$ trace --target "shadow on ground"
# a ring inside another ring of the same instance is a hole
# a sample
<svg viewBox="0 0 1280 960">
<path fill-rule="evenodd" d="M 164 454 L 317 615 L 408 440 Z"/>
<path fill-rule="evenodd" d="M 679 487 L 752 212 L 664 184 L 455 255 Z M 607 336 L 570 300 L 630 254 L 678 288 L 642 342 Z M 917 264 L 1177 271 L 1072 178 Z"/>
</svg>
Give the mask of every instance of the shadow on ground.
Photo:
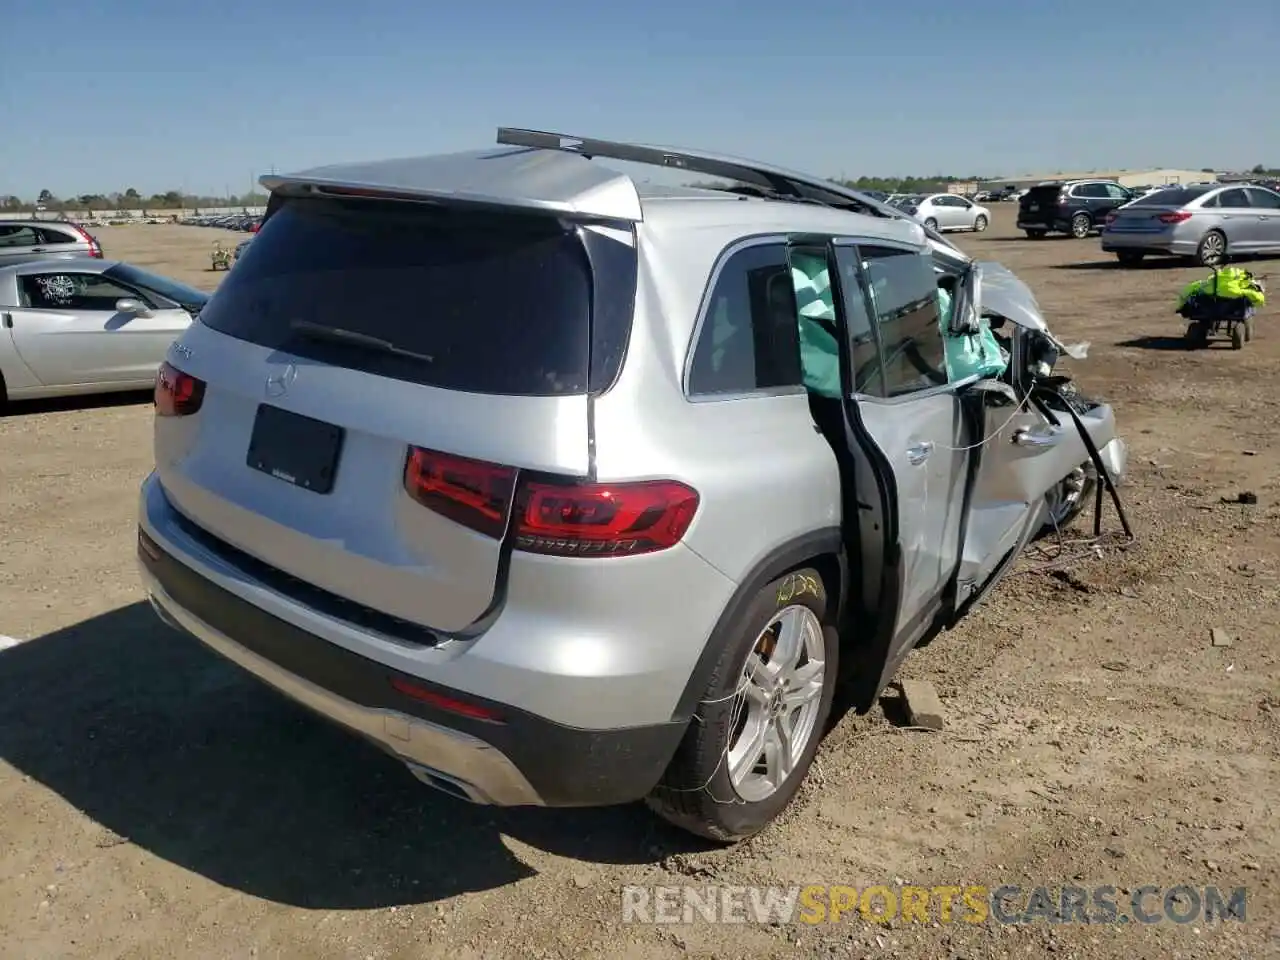
<svg viewBox="0 0 1280 960">
<path fill-rule="evenodd" d="M 641 805 L 593 810 L 502 810 L 472 806 L 421 786 L 401 765 L 362 741 L 308 713 L 206 650 L 199 642 L 161 624 L 146 603 L 137 603 L 0 652 L 0 756 L 103 825 L 103 847 L 123 840 L 221 884 L 272 901 L 312 908 L 357 909 L 425 902 L 511 883 L 533 873 L 502 844 L 503 833 L 554 854 L 594 862 L 639 863 L 704 846 L 653 819 Z"/>
<path fill-rule="evenodd" d="M 128 392 L 53 398 L 49 399 L 13 401 L 0 404 L 0 417 L 17 417 L 21 416 L 127 406 L 151 403 L 153 398 L 152 391 L 132 391 Z"/>
<path fill-rule="evenodd" d="M 1136 264 L 1122 264 L 1115 259 L 1056 264 L 1051 265 L 1052 269 L 1074 271 L 1131 271 L 1185 269 L 1198 267 L 1195 263 L 1174 257 L 1148 258 Z"/>
<path fill-rule="evenodd" d="M 1181 352 L 1185 353 L 1190 352 L 1186 340 L 1181 336 L 1162 336 L 1146 335 L 1118 342 L 1115 346 L 1158 351 Z M 1230 341 L 1223 339 L 1212 339 L 1196 350 L 1231 349 Z"/>
<path fill-rule="evenodd" d="M 1145 335 L 1117 342 L 1115 346 L 1158 351 L 1167 351 L 1188 352 L 1187 341 L 1181 336 L 1167 336 Z"/>
</svg>

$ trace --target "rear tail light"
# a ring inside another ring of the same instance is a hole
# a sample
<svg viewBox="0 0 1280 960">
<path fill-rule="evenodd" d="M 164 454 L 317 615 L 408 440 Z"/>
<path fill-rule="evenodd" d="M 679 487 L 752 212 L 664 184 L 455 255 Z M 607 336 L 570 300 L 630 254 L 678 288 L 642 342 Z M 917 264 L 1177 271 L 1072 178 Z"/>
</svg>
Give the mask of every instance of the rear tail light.
<svg viewBox="0 0 1280 960">
<path fill-rule="evenodd" d="M 205 382 L 181 371 L 167 362 L 159 367 L 154 390 L 154 404 L 157 415 L 167 417 L 192 415 L 197 412 L 201 407 L 205 392 Z"/>
<path fill-rule="evenodd" d="M 1160 214 L 1157 219 L 1161 222 L 1168 224 L 1174 224 L 1184 222 L 1190 219 L 1192 214 L 1186 211 L 1176 211 Z"/>
<path fill-rule="evenodd" d="M 407 492 L 420 504 L 452 520 L 491 537 L 501 537 L 505 531 L 514 492 L 516 472 L 511 468 L 412 447 L 406 464 L 404 482 Z"/>
<path fill-rule="evenodd" d="M 103 258 L 103 251 L 97 239 L 90 234 L 81 226 L 77 224 L 72 224 L 73 228 L 88 244 L 90 257 L 101 259 Z"/>
<path fill-rule="evenodd" d="M 1111 212 L 1106 214 L 1104 222 L 1107 225 L 1111 225 L 1117 218 L 1117 213 Z"/>
<path fill-rule="evenodd" d="M 666 480 L 620 483 L 518 481 L 515 469 L 413 447 L 406 463 L 404 485 L 412 498 L 437 513 L 491 537 L 500 538 L 511 523 L 515 550 L 546 555 L 584 557 L 632 556 L 666 549 L 678 543 L 689 529 L 700 502 L 697 492 L 682 483 Z"/>
<path fill-rule="evenodd" d="M 560 484 L 528 483 L 523 487 L 516 519 L 515 548 L 534 553 L 568 556 L 627 556 L 667 549 L 681 540 L 691 524 L 699 503 L 697 492 L 675 481 L 662 480 L 623 484 Z"/>
</svg>

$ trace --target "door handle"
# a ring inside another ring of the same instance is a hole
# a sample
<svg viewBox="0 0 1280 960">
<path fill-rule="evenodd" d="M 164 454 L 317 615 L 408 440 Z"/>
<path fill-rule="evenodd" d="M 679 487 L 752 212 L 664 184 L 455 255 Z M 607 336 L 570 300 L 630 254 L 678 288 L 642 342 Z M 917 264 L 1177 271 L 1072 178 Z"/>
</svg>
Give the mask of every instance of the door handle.
<svg viewBox="0 0 1280 960">
<path fill-rule="evenodd" d="M 927 461 L 933 450 L 934 444 L 928 441 L 923 441 L 908 448 L 906 452 L 908 461 L 912 465 L 919 465 Z"/>
<path fill-rule="evenodd" d="M 45 248 L 39 247 L 33 247 L 29 252 L 36 253 L 41 253 L 46 252 Z"/>
<path fill-rule="evenodd" d="M 1060 430 L 1040 430 L 1034 431 L 1028 428 L 1021 428 L 1014 433 L 1012 439 L 1013 443 L 1020 446 L 1042 448 L 1051 447 L 1059 443 L 1066 434 Z"/>
<path fill-rule="evenodd" d="M 7 329 L 12 329 L 13 325 L 12 313 L 6 312 L 0 315 L 0 322 L 2 322 L 3 327 Z"/>
</svg>

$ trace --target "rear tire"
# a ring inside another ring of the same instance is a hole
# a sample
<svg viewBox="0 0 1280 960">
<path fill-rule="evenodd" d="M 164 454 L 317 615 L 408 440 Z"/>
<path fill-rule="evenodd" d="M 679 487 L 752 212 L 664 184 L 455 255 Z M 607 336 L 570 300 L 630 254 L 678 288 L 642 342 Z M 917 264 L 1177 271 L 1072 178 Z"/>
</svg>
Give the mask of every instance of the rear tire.
<svg viewBox="0 0 1280 960">
<path fill-rule="evenodd" d="M 1070 228 L 1071 235 L 1077 239 L 1084 239 L 1088 237 L 1093 227 L 1093 223 L 1088 214 L 1078 213 L 1072 217 Z"/>
<path fill-rule="evenodd" d="M 1144 252 L 1132 251 L 1117 251 L 1116 255 L 1120 265 L 1126 267 L 1133 267 L 1141 264 L 1145 256 Z"/>
<path fill-rule="evenodd" d="M 936 232 L 938 229 L 938 224 L 935 218 L 927 218 L 924 222 L 925 227 Z"/>
<path fill-rule="evenodd" d="M 1254 335 L 1253 320 L 1252 318 L 1243 321 L 1245 336 L 1245 341 L 1248 342 L 1252 341 Z"/>
<path fill-rule="evenodd" d="M 1233 351 L 1242 349 L 1247 338 L 1243 322 L 1234 324 L 1231 333 L 1231 343 Z"/>
<path fill-rule="evenodd" d="M 758 593 L 734 629 L 699 700 L 695 715 L 663 778 L 646 800 L 647 805 L 670 823 L 700 836 L 727 844 L 753 836 L 775 819 L 790 803 L 805 778 L 824 733 L 833 702 L 838 670 L 839 640 L 831 619 L 825 584 L 817 571 L 806 567 L 772 581 Z M 791 685 L 768 692 L 777 676 L 787 676 Z M 776 731 L 788 729 L 793 737 L 790 751 Z M 748 662 L 763 678 L 758 684 L 748 679 Z M 790 754 L 789 772 L 775 759 Z M 800 691 L 809 698 L 787 711 L 781 704 L 800 703 Z M 789 674 L 786 665 L 794 659 L 798 665 Z M 800 636 L 799 647 L 786 641 Z M 770 783 L 769 772 L 780 782 Z"/>
<path fill-rule="evenodd" d="M 1221 231 L 1211 230 L 1204 235 L 1197 248 L 1196 257 L 1201 266 L 1212 266 L 1220 263 L 1226 252 L 1227 243 L 1225 235 Z"/>
</svg>

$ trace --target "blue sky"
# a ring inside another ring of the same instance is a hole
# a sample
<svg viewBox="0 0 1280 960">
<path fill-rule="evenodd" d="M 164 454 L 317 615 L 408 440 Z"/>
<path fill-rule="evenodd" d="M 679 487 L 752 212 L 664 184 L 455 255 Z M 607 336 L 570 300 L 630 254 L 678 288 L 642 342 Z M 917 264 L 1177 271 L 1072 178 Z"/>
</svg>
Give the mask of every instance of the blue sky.
<svg viewBox="0 0 1280 960">
<path fill-rule="evenodd" d="M 541 5 L 502 0 L 365 0 L 361 4 L 331 0 L 113 0 L 103 3 L 8 0 L 3 9 L 4 54 L 0 59 L 0 129 L 5 130 L 0 194 L 107 192 L 132 186 L 142 191 L 243 192 L 260 173 L 352 159 L 410 155 L 490 145 L 498 125 L 530 126 L 576 134 L 707 148 L 830 176 L 950 173 L 1004 175 L 1113 167 L 1280 165 L 1280 1 L 1237 0 L 1219 14 L 1192 0 L 1042 0 L 761 2 L 757 0 L 557 0 Z"/>
</svg>

